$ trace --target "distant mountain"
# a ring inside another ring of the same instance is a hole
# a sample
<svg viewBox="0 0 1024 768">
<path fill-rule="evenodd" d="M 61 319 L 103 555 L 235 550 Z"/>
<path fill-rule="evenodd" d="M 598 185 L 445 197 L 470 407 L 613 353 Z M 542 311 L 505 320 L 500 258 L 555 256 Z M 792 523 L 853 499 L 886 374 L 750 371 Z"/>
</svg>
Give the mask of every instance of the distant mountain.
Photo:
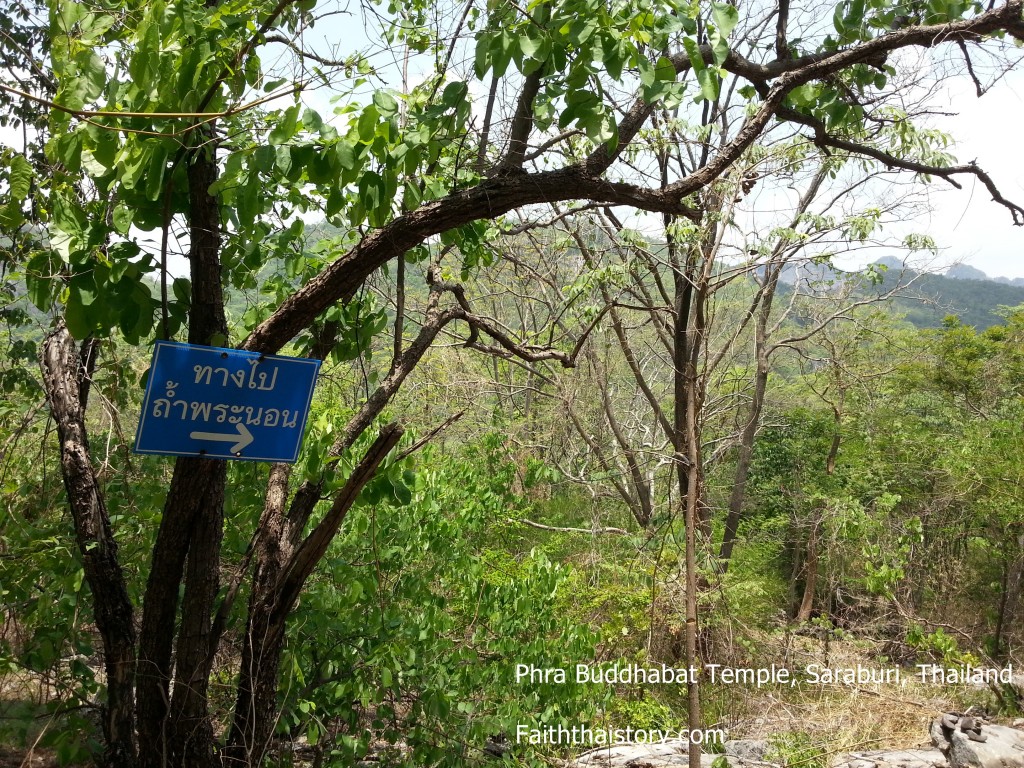
<svg viewBox="0 0 1024 768">
<path fill-rule="evenodd" d="M 976 267 L 964 264 L 955 264 L 947 269 L 943 276 L 950 279 L 961 280 L 989 281 L 1009 285 L 1024 287 L 1024 277 L 1011 278 L 999 276 L 990 276 L 982 270 Z M 879 258 L 874 264 L 883 265 L 891 269 L 904 269 L 905 265 L 903 261 L 893 256 Z"/>
<path fill-rule="evenodd" d="M 999 277 L 990 278 L 994 282 L 1015 286 L 1024 287 L 1024 278 L 1019 277 L 1015 278 Z"/>
<path fill-rule="evenodd" d="M 948 278 L 960 280 L 988 280 L 990 279 L 985 272 L 977 268 L 964 264 L 957 264 L 948 268 L 944 276 Z"/>
<path fill-rule="evenodd" d="M 872 263 L 878 266 L 884 266 L 890 269 L 901 270 L 905 268 L 904 262 L 899 258 L 892 256 L 884 256 Z"/>
<path fill-rule="evenodd" d="M 901 264 L 900 260 L 891 258 L 879 261 L 889 268 L 877 289 L 880 293 L 892 289 L 903 270 L 903 281 L 916 277 L 908 291 L 908 296 L 894 300 L 893 305 L 899 311 L 905 313 L 909 322 L 920 328 L 938 328 L 946 315 L 956 315 L 965 324 L 980 330 L 1002 323 L 1004 319 L 998 312 L 1000 307 L 1024 305 L 1024 280 L 992 280 L 981 270 L 965 265 L 953 266 L 945 275 L 919 274 Z"/>
<path fill-rule="evenodd" d="M 781 283 L 791 285 L 801 284 L 805 286 L 809 284 L 820 285 L 826 284 L 831 281 L 840 281 L 846 279 L 851 273 L 835 268 L 826 263 L 820 264 L 801 260 L 795 263 L 791 262 L 784 266 L 779 278 Z"/>
<path fill-rule="evenodd" d="M 872 266 L 884 267 L 881 281 L 875 286 L 865 282 L 859 290 L 882 294 L 891 290 L 900 282 L 910 284 L 903 295 L 889 302 L 893 309 L 905 315 L 908 322 L 919 328 L 939 328 L 947 315 L 957 315 L 964 324 L 982 330 L 1005 321 L 999 311 L 1000 307 L 1024 305 L 1024 280 L 990 279 L 981 270 L 963 265 L 952 268 L 944 275 L 919 273 L 907 266 L 898 258 L 889 256 L 877 260 Z M 802 262 L 786 266 L 781 277 L 780 293 L 787 294 L 799 284 L 803 291 L 829 293 L 832 285 L 855 277 L 856 273 L 846 272 L 827 265 Z"/>
<path fill-rule="evenodd" d="M 1024 287 L 1024 277 L 1009 278 L 1001 276 L 993 277 L 988 276 L 985 272 L 977 268 L 967 265 L 960 264 L 950 267 L 945 273 L 945 277 L 960 280 L 981 280 L 994 282 L 1013 286 Z"/>
</svg>

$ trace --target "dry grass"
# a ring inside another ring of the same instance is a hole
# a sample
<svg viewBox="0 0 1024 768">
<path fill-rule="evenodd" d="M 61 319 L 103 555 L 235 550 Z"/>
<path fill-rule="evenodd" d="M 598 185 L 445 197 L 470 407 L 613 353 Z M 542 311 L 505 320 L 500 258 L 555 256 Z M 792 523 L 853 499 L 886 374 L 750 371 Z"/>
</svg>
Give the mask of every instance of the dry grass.
<svg viewBox="0 0 1024 768">
<path fill-rule="evenodd" d="M 985 698 L 987 692 L 968 686 L 940 686 L 921 683 L 913 666 L 901 668 L 901 683 L 855 684 L 798 682 L 792 686 L 767 686 L 759 690 L 736 686 L 723 686 L 708 691 L 708 699 L 721 696 L 724 722 L 729 728 L 730 738 L 772 739 L 783 734 L 803 734 L 816 749 L 831 754 L 860 750 L 924 746 L 928 744 L 928 728 L 932 719 L 943 711 L 962 709 Z M 834 668 L 892 669 L 897 665 L 879 658 L 880 645 L 868 641 L 831 638 L 826 642 L 819 638 L 765 633 L 756 642 L 758 661 L 750 666 L 762 666 L 774 663 L 802 673 L 806 665 L 818 664 Z"/>
</svg>

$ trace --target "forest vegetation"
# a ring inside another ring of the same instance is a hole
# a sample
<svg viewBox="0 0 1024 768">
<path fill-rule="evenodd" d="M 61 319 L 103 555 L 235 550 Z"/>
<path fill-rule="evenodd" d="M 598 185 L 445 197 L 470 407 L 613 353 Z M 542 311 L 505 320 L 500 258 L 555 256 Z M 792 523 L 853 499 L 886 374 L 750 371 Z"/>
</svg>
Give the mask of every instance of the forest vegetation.
<svg viewBox="0 0 1024 768">
<path fill-rule="evenodd" d="M 939 277 L 922 268 L 941 246 L 928 233 L 890 234 L 925 210 L 925 184 L 973 184 L 1011 226 L 1024 224 L 1024 207 L 929 122 L 936 82 L 959 76 L 984 91 L 1017 66 L 1024 33 L 1022 0 L 840 0 L 837 4 L 560 0 L 340 5 L 309 0 L 0 0 L 0 335 L 0 759 L 19 765 L 39 753 L 63 765 L 146 768 L 312 765 L 548 765 L 580 748 L 516 740 L 517 730 L 581 723 L 613 728 L 723 728 L 732 736 L 770 737 L 779 764 L 822 767 L 837 750 L 916 741 L 933 710 L 974 706 L 1000 718 L 1022 713 L 1021 681 L 936 686 L 912 679 L 918 664 L 1024 670 L 1024 288 Z M 322 360 L 300 454 L 293 464 L 133 453 L 156 340 Z M 679 685 L 517 679 L 517 667 L 574 669 L 577 664 L 686 669 L 861 666 L 905 669 L 910 686 L 892 688 L 813 682 L 730 685 L 704 677 Z M 363 27 L 359 47 L 347 49 L 342 25 Z M 862 271 L 842 272 L 834 264 L 864 253 Z M 721 745 L 692 745 L 690 768 Z M 1016 126 L 992 137 L 1013 151 Z M 323 28 L 343 42 L 316 45 Z"/>
</svg>

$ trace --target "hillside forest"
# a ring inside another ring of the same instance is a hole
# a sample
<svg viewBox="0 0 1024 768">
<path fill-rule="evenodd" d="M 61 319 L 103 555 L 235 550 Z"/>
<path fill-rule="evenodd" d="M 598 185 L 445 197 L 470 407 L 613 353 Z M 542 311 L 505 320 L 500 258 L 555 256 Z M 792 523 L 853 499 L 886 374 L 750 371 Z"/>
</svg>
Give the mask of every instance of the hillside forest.
<svg viewBox="0 0 1024 768">
<path fill-rule="evenodd" d="M 1024 219 L 1016 183 L 957 156 L 955 142 L 934 124 L 939 84 L 960 79 L 979 95 L 1020 68 L 1022 0 L 884 0 L 705 2 L 674 0 L 384 1 L 244 0 L 0 0 L 0 764 L 125 767 L 564 765 L 594 743 L 545 737 L 569 729 L 687 734 L 690 768 L 729 739 L 767 739 L 776 765 L 824 768 L 842 750 L 917 744 L 935 713 L 972 711 L 1008 723 L 1024 709 L 1024 287 L 935 270 L 944 246 L 924 226 L 932 188 L 974 186 L 972 205 L 998 209 L 1008 233 Z M 149 376 L 157 340 L 228 352 L 264 371 L 282 356 L 320 361 L 308 415 L 283 413 L 302 445 L 293 461 L 246 460 L 278 418 L 174 396 L 181 383 Z M 173 456 L 134 451 L 141 420 L 198 441 Z M 1007 123 L 990 136 L 1016 153 L 1018 128 Z M 232 435 L 240 436 L 230 459 L 204 457 Z"/>
</svg>

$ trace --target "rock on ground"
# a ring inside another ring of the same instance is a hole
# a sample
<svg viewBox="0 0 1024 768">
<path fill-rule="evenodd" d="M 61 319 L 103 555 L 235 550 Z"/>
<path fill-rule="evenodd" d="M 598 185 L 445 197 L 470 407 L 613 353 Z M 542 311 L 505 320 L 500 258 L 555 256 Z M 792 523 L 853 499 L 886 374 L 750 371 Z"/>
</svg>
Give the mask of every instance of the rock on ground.
<svg viewBox="0 0 1024 768">
<path fill-rule="evenodd" d="M 688 762 L 687 743 L 680 740 L 654 744 L 623 744 L 593 749 L 582 754 L 570 765 L 581 767 L 596 768 L 627 767 L 632 768 L 670 766 L 686 766 Z"/>
<path fill-rule="evenodd" d="M 770 749 L 769 741 L 762 739 L 734 739 L 724 742 L 724 752 L 730 758 L 736 758 L 742 761 L 764 762 Z M 734 761 L 730 760 L 730 765 Z"/>
<path fill-rule="evenodd" d="M 933 721 L 930 731 L 933 744 L 945 755 L 951 768 L 1024 768 L 1024 732 L 1014 728 L 989 724 L 978 719 L 953 713 L 944 715 Z M 964 721 L 973 720 L 970 728 L 964 728 Z"/>
<path fill-rule="evenodd" d="M 931 726 L 931 736 L 936 748 L 893 749 L 850 753 L 839 756 L 831 762 L 830 768 L 1024 768 L 1024 730 L 989 724 L 979 718 L 952 713 L 937 718 Z M 688 743 L 682 739 L 653 744 L 622 744 L 589 750 L 565 765 L 569 768 L 661 768 L 688 766 Z M 767 740 L 742 739 L 726 741 L 724 745 L 725 756 L 731 768 L 779 768 L 765 759 L 771 751 Z M 701 753 L 701 768 L 712 768 L 714 761 L 723 755 Z"/>
<path fill-rule="evenodd" d="M 904 749 L 902 750 L 880 750 L 864 752 L 856 752 L 840 756 L 831 762 L 831 768 L 943 768 L 948 764 L 945 755 L 938 749 Z"/>
<path fill-rule="evenodd" d="M 644 744 L 623 744 L 593 749 L 582 754 L 569 764 L 570 768 L 664 768 L 688 765 L 688 742 L 681 740 L 671 740 L 662 743 Z M 767 742 L 755 740 L 737 740 L 725 743 L 726 758 L 731 768 L 754 768 L 770 765 L 761 761 L 767 749 Z M 710 768 L 716 759 L 723 755 L 701 752 L 701 768 Z"/>
</svg>

